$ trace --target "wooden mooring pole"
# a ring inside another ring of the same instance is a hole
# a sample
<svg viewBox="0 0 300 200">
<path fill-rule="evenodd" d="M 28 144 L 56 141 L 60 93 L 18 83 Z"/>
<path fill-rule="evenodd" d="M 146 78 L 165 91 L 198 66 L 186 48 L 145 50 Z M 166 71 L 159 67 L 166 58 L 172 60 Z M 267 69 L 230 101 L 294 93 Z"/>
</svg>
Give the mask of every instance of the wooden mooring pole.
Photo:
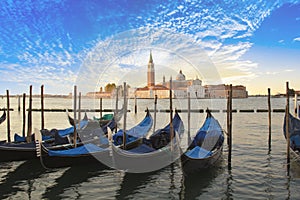
<svg viewBox="0 0 300 200">
<path fill-rule="evenodd" d="M 102 102 L 103 104 L 102 99 L 101 97 L 100 100 L 100 120 L 102 117 L 102 111 L 103 107 Z"/>
<path fill-rule="evenodd" d="M 18 111 L 19 113 L 21 109 L 20 102 L 20 95 L 18 95 Z"/>
<path fill-rule="evenodd" d="M 286 82 L 286 114 L 285 112 L 286 118 L 286 135 L 287 145 L 286 149 L 287 151 L 287 173 L 289 176 L 290 166 L 290 141 L 289 124 L 289 82 Z"/>
<path fill-rule="evenodd" d="M 116 101 L 115 108 L 114 117 L 116 121 L 115 133 L 117 133 L 118 125 L 116 124 L 118 124 L 117 120 L 118 116 L 118 100 L 119 88 L 121 87 L 117 86 L 116 91 Z"/>
<path fill-rule="evenodd" d="M 157 105 L 157 95 L 155 95 L 154 104 L 154 116 L 153 131 L 153 135 L 155 133 L 156 125 L 156 119 Z"/>
<path fill-rule="evenodd" d="M 297 106 L 298 102 L 297 103 L 298 96 L 296 92 L 295 91 L 294 104 L 294 111 L 295 117 L 299 118 L 297 117 L 298 109 L 297 111 L 298 104 Z"/>
<path fill-rule="evenodd" d="M 27 126 L 27 137 L 26 139 L 28 143 L 31 142 L 32 126 L 32 85 L 30 85 L 29 100 L 28 118 L 27 123 L 28 121 Z"/>
<path fill-rule="evenodd" d="M 22 123 L 23 121 L 22 128 L 22 136 L 25 137 L 25 133 L 26 123 L 26 95 L 27 94 L 23 93 L 23 109 L 22 107 L 23 114 L 23 118 Z"/>
<path fill-rule="evenodd" d="M 124 84 L 123 92 L 124 100 L 124 115 L 123 119 L 124 117 L 123 126 L 123 149 L 126 150 L 126 126 L 127 110 L 127 86 L 125 81 Z"/>
<path fill-rule="evenodd" d="M 171 148 L 173 151 L 173 137 L 175 136 L 173 128 L 173 112 L 172 108 L 173 110 L 172 101 L 172 78 L 171 76 L 170 81 L 169 97 L 170 105 L 170 134 Z"/>
<path fill-rule="evenodd" d="M 44 85 L 41 85 L 41 130 L 45 129 L 44 128 Z"/>
<path fill-rule="evenodd" d="M 228 122 L 227 126 L 228 130 L 227 129 L 228 135 L 228 169 L 231 169 L 231 165 L 232 149 L 232 84 L 230 84 L 228 99 L 228 103 L 227 108 L 228 108 L 227 115 L 227 121 L 228 119 L 227 124 Z"/>
<path fill-rule="evenodd" d="M 137 113 L 137 96 L 135 95 L 134 101 L 135 99 L 135 103 L 134 110 L 136 115 Z"/>
<path fill-rule="evenodd" d="M 78 129 L 82 128 L 80 127 L 81 115 L 81 92 L 79 92 L 78 103 Z"/>
<path fill-rule="evenodd" d="M 10 142 L 11 142 L 10 133 L 10 105 L 9 94 L 9 90 L 6 90 L 7 100 L 7 141 Z"/>
<path fill-rule="evenodd" d="M 269 152 L 271 149 L 271 91 L 269 87 L 268 90 L 268 117 L 269 131 L 269 135 L 268 140 Z"/>
<path fill-rule="evenodd" d="M 190 94 L 188 91 L 188 117 L 187 115 L 188 119 L 188 146 L 189 146 L 191 142 L 190 129 L 190 122 L 191 114 L 190 116 L 191 104 L 190 98 Z"/>
<path fill-rule="evenodd" d="M 76 149 L 77 145 L 77 132 L 76 128 L 77 116 L 77 110 L 76 112 L 77 104 L 77 87 L 75 84 L 74 89 L 74 95 L 73 93 L 74 97 L 74 104 L 73 102 L 74 106 L 73 104 L 74 108 L 73 112 L 74 114 L 74 126 L 73 124 L 74 128 L 74 146 Z"/>
</svg>

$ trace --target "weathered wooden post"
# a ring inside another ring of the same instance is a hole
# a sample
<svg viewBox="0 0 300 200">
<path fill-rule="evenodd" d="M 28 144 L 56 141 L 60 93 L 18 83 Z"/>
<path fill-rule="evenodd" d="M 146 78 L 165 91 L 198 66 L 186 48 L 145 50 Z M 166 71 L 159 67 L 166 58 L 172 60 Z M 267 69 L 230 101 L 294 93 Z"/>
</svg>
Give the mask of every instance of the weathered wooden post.
<svg viewBox="0 0 300 200">
<path fill-rule="evenodd" d="M 123 126 L 123 149 L 126 150 L 126 126 L 127 110 L 127 89 L 126 82 L 124 82 L 123 94 L 124 98 L 124 115 L 123 119 L 124 117 Z"/>
<path fill-rule="evenodd" d="M 102 98 L 100 98 L 100 121 L 102 117 L 102 116 L 103 104 L 102 106 L 103 101 L 102 103 Z"/>
<path fill-rule="evenodd" d="M 76 127 L 77 117 L 76 113 L 78 112 L 76 111 L 77 105 L 77 87 L 75 84 L 74 89 L 74 101 L 73 105 L 74 103 L 73 107 L 74 106 L 73 110 L 74 114 L 74 126 L 73 124 L 74 128 L 74 146 L 76 149 L 77 145 L 77 132 Z"/>
<path fill-rule="evenodd" d="M 135 114 L 137 114 L 137 96 L 135 94 L 135 98 L 134 101 L 135 99 L 135 104 L 134 109 L 135 107 L 134 111 L 135 109 Z"/>
<path fill-rule="evenodd" d="M 41 128 L 43 131 L 44 127 L 44 85 L 41 85 Z M 37 132 L 36 134 L 38 134 Z"/>
<path fill-rule="evenodd" d="M 30 85 L 29 100 L 28 118 L 27 131 L 27 136 L 26 140 L 28 143 L 31 142 L 32 126 L 32 85 Z"/>
<path fill-rule="evenodd" d="M 229 107 L 228 105 L 229 110 L 228 115 L 229 115 L 227 119 L 228 119 L 228 149 L 229 147 L 228 152 L 228 168 L 231 169 L 231 165 L 232 149 L 232 84 L 230 84 L 229 93 Z"/>
<path fill-rule="evenodd" d="M 287 146 L 286 150 L 287 148 L 287 172 L 289 176 L 290 162 L 290 141 L 289 124 L 289 82 L 286 82 L 286 114 L 285 112 L 286 118 L 286 134 Z"/>
<path fill-rule="evenodd" d="M 79 92 L 78 103 L 78 129 L 81 129 L 80 123 L 81 119 L 81 92 Z"/>
<path fill-rule="evenodd" d="M 154 106 L 154 118 L 153 131 L 153 135 L 155 133 L 156 125 L 156 119 L 157 105 L 157 95 L 155 95 Z"/>
<path fill-rule="evenodd" d="M 269 124 L 268 122 L 269 126 L 269 135 L 268 142 L 269 150 L 271 150 L 271 91 L 269 87 L 268 90 L 268 118 Z"/>
<path fill-rule="evenodd" d="M 117 86 L 116 91 L 116 102 L 114 116 L 116 122 L 115 133 L 117 133 L 118 125 L 117 126 L 118 122 L 117 120 L 118 116 L 118 100 L 119 88 L 121 87 Z"/>
<path fill-rule="evenodd" d="M 9 90 L 6 90 L 7 102 L 7 141 L 10 142 L 11 142 L 10 133 L 10 105 L 9 94 Z"/>
<path fill-rule="evenodd" d="M 18 95 L 18 111 L 19 113 L 21 109 L 20 102 L 20 95 Z"/>
<path fill-rule="evenodd" d="M 170 105 L 170 134 L 171 148 L 173 151 L 173 139 L 175 135 L 174 136 L 173 123 L 173 115 L 172 100 L 172 78 L 171 76 L 170 81 L 169 97 Z"/>
<path fill-rule="evenodd" d="M 190 94 L 188 91 L 188 146 L 189 146 L 191 142 L 190 129 L 190 117 L 191 119 L 190 111 L 191 107 L 190 109 L 191 105 Z"/>
<path fill-rule="evenodd" d="M 298 96 L 296 92 L 295 91 L 294 104 L 294 112 L 296 118 L 297 116 L 297 102 Z"/>
<path fill-rule="evenodd" d="M 25 137 L 25 130 L 26 126 L 25 128 L 26 124 L 26 95 L 27 94 L 23 93 L 23 110 L 22 108 L 23 112 L 23 121 L 22 132 L 22 136 Z"/>
</svg>

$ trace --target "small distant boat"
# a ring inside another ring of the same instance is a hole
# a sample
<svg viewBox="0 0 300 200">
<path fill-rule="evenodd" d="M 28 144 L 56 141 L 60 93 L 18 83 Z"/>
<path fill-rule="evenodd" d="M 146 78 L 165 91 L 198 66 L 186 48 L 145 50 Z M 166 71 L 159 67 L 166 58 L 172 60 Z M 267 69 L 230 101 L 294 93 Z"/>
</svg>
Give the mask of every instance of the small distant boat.
<svg viewBox="0 0 300 200">
<path fill-rule="evenodd" d="M 204 168 L 208 168 L 212 166 L 220 159 L 222 152 L 224 140 L 224 134 L 220 125 L 218 121 L 214 118 L 209 110 L 206 110 L 207 114 L 206 119 L 201 128 L 197 132 L 193 140 L 190 145 L 185 152 L 181 155 L 181 159 L 182 167 L 184 174 L 194 173 L 203 169 Z"/>
<path fill-rule="evenodd" d="M 291 114 L 289 112 L 289 125 L 290 143 L 290 147 L 292 154 L 297 158 L 299 165 L 300 163 L 300 119 L 299 119 L 295 117 Z M 284 118 L 283 133 L 286 140 L 286 115 Z"/>
<path fill-rule="evenodd" d="M 94 116 L 93 119 L 93 120 L 98 121 L 99 121 L 100 125 L 104 124 L 113 119 L 113 117 L 115 121 L 118 122 L 119 122 L 122 117 L 124 113 L 124 104 L 123 107 L 120 109 L 118 109 L 118 112 L 114 112 L 113 114 L 109 113 L 111 114 L 105 114 L 101 117 L 98 117 L 100 118 Z"/>
<path fill-rule="evenodd" d="M 112 145 L 113 156 L 115 167 L 116 169 L 123 170 L 127 172 L 136 173 L 142 173 L 154 171 L 158 170 L 169 165 L 175 161 L 180 157 L 181 150 L 180 149 L 180 138 L 184 131 L 183 123 L 179 115 L 176 111 L 172 121 L 173 133 L 171 133 L 171 124 L 169 124 L 163 128 L 155 131 L 148 139 L 142 138 L 136 141 L 129 143 L 124 147 L 120 146 Z"/>
<path fill-rule="evenodd" d="M 47 168 L 55 168 L 86 164 L 90 164 L 94 163 L 97 164 L 103 168 L 108 168 L 112 166 L 112 161 L 111 152 L 109 146 L 109 141 L 107 137 L 107 133 L 108 129 L 102 128 L 102 131 L 98 128 L 89 128 L 89 124 L 86 128 L 79 132 L 80 135 L 89 135 L 88 133 L 93 136 L 98 135 L 99 139 L 97 144 L 94 139 L 92 143 L 91 141 L 85 140 L 83 145 L 75 148 L 71 148 L 66 150 L 52 150 L 47 148 L 43 143 L 38 146 L 39 150 L 41 153 L 41 164 Z M 139 124 L 128 130 L 128 134 L 134 134 L 138 130 L 143 130 L 146 135 L 150 129 L 152 125 L 153 121 L 152 117 L 149 111 L 148 111 L 145 117 Z M 111 127 L 107 126 L 109 130 L 113 130 Z M 131 136 L 132 140 L 135 136 Z M 81 133 L 85 131 L 85 134 Z M 122 134 L 124 132 L 120 131 Z"/>
</svg>

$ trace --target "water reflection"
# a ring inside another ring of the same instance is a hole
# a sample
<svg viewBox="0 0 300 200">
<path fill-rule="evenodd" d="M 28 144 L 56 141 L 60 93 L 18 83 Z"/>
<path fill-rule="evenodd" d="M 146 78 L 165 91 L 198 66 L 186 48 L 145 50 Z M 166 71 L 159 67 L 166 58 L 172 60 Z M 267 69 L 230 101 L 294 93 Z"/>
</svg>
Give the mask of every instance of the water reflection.
<svg viewBox="0 0 300 200">
<path fill-rule="evenodd" d="M 123 199 L 132 199 L 135 194 L 139 192 L 140 189 L 146 187 L 147 183 L 152 180 L 151 177 L 152 176 L 156 174 L 158 172 L 150 172 L 148 173 L 125 173 L 121 185 L 120 183 L 120 188 L 118 192 L 117 191 L 116 199 L 120 200 Z"/>
<path fill-rule="evenodd" d="M 52 199 L 60 199 L 63 197 L 59 196 L 65 192 L 68 188 L 74 189 L 75 193 L 78 192 L 78 187 L 89 179 L 93 177 L 96 177 L 103 173 L 105 173 L 100 167 L 99 169 L 99 165 L 82 165 L 78 166 L 75 166 L 71 167 L 64 172 L 60 177 L 55 180 L 55 184 L 48 188 L 42 196 L 43 198 Z M 76 197 L 80 196 L 80 194 L 75 195 Z"/>
<path fill-rule="evenodd" d="M 178 180 L 181 175 L 179 171 L 181 171 L 180 166 L 177 162 L 160 170 L 154 172 L 144 173 L 125 173 L 125 175 L 116 196 L 116 199 L 139 199 L 146 196 L 144 195 L 149 193 L 149 197 L 154 198 L 170 199 L 174 199 L 178 198 L 178 193 L 180 185 Z"/>
<path fill-rule="evenodd" d="M 19 192 L 24 192 L 28 195 L 28 199 L 30 199 L 32 194 L 32 193 L 35 189 L 33 186 L 34 183 L 36 178 L 40 177 L 44 172 L 45 174 L 45 169 L 41 167 L 40 162 L 37 160 L 29 160 L 31 161 L 26 161 L 21 164 L 14 170 L 7 173 L 3 178 L 3 180 L 0 185 L 0 199 L 3 199 L 15 195 Z M 17 164 L 14 161 L 13 164 Z M 24 195 L 23 198 L 25 198 Z"/>
<path fill-rule="evenodd" d="M 234 192 L 232 188 L 233 178 L 231 169 L 228 169 L 228 172 L 226 180 L 226 184 L 225 197 L 224 199 L 230 200 L 228 199 L 233 199 L 233 194 Z"/>
<path fill-rule="evenodd" d="M 197 173 L 191 174 L 184 176 L 182 176 L 182 184 L 180 194 L 180 199 L 195 199 L 199 198 L 202 194 L 206 192 L 208 187 L 209 187 L 216 177 L 217 177 L 222 173 L 223 169 L 222 167 L 217 166 L 207 169 L 203 169 L 203 171 Z M 226 196 L 230 196 L 227 193 Z M 226 192 L 229 189 L 227 188 Z"/>
</svg>

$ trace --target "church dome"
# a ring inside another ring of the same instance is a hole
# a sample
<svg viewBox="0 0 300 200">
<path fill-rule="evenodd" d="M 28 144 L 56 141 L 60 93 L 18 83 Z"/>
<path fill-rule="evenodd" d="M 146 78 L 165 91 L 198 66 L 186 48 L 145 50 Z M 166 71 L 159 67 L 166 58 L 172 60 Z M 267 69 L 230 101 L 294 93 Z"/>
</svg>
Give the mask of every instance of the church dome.
<svg viewBox="0 0 300 200">
<path fill-rule="evenodd" d="M 180 70 L 178 75 L 176 76 L 176 80 L 180 81 L 184 81 L 185 80 L 185 76 L 182 72 L 182 70 Z"/>
</svg>

